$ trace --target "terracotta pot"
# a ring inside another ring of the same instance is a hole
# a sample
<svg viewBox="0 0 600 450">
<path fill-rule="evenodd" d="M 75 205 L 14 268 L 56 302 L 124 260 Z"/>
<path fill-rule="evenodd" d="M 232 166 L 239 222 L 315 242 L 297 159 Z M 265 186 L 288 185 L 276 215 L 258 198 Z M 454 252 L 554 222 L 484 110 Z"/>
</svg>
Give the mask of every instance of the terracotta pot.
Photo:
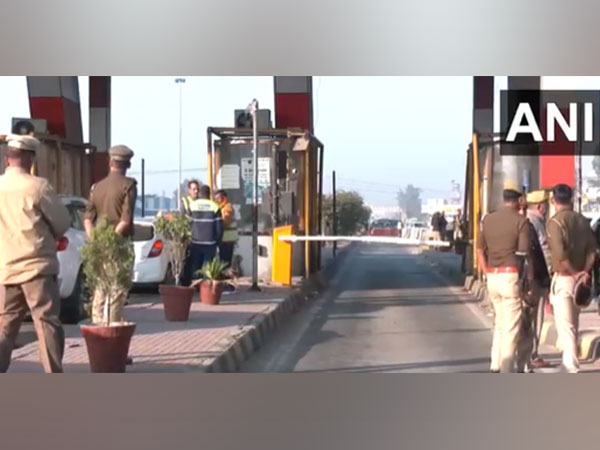
<svg viewBox="0 0 600 450">
<path fill-rule="evenodd" d="M 165 318 L 169 321 L 187 321 L 189 317 L 192 300 L 194 293 L 194 288 L 181 286 L 169 285 L 159 285 L 159 291 L 164 307 Z"/>
<path fill-rule="evenodd" d="M 213 281 L 208 280 L 200 282 L 200 301 L 205 304 L 215 305 L 219 304 L 222 292 L 223 287 L 222 282 L 218 281 Z"/>
<path fill-rule="evenodd" d="M 131 339 L 136 327 L 135 323 L 127 322 L 114 323 L 109 326 L 101 325 L 81 325 L 80 329 L 86 345 L 91 371 L 95 373 L 124 373 L 126 370 L 126 363 Z"/>
</svg>

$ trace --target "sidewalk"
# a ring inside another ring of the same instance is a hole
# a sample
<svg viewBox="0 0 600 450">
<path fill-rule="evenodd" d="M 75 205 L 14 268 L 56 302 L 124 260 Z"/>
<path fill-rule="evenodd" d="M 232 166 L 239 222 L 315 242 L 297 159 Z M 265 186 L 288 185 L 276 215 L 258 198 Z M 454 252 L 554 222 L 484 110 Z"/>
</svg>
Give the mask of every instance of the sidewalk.
<svg viewBox="0 0 600 450">
<path fill-rule="evenodd" d="M 291 287 L 261 285 L 262 292 L 249 292 L 250 283 L 248 279 L 239 280 L 236 294 L 222 296 L 221 305 L 212 306 L 200 304 L 198 293 L 194 296 L 189 322 L 169 322 L 165 319 L 161 300 L 158 294 L 140 296 L 123 310 L 125 319 L 136 323 L 136 329 L 130 345 L 130 354 L 134 364 L 127 367 L 127 372 L 166 373 L 179 372 L 235 372 L 248 357 L 259 348 L 269 332 L 277 327 L 292 313 L 325 287 L 327 279 L 337 264 L 333 261 L 331 249 L 323 250 L 323 271 L 305 282 L 296 277 Z M 65 372 L 90 373 L 86 347 L 77 325 L 65 326 L 66 339 L 63 363 Z M 13 350 L 13 358 L 9 372 L 14 373 L 43 372 L 39 361 L 37 341 Z M 343 249 L 337 260 L 343 259 Z"/>
</svg>

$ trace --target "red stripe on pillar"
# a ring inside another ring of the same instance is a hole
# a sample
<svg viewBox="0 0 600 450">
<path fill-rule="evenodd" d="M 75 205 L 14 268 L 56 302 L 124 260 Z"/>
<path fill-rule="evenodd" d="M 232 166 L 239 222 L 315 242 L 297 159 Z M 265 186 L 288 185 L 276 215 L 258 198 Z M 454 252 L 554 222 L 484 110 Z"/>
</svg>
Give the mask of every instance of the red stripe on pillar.
<svg viewBox="0 0 600 450">
<path fill-rule="evenodd" d="M 575 158 L 576 144 L 567 140 L 559 126 L 555 122 L 555 143 L 545 142 L 541 145 L 541 150 L 539 162 L 540 184 L 540 188 L 548 188 L 560 183 L 563 183 L 575 188 Z M 546 136 L 546 111 L 544 107 L 540 119 L 542 135 Z M 569 112 L 568 108 L 560 108 L 561 113 L 564 117 L 569 118 Z"/>
<path fill-rule="evenodd" d="M 66 137 L 66 130 L 63 97 L 30 97 L 30 110 L 31 118 L 36 119 L 45 119 L 47 122 L 49 133 Z"/>
<path fill-rule="evenodd" d="M 312 98 L 311 94 L 299 93 L 293 94 L 275 94 L 275 111 L 276 109 L 275 119 L 277 128 L 299 127 L 308 130 L 312 133 L 312 119 L 311 106 Z"/>
<path fill-rule="evenodd" d="M 89 76 L 89 107 L 101 107 L 105 108 L 110 106 L 110 77 L 104 76 Z"/>
</svg>

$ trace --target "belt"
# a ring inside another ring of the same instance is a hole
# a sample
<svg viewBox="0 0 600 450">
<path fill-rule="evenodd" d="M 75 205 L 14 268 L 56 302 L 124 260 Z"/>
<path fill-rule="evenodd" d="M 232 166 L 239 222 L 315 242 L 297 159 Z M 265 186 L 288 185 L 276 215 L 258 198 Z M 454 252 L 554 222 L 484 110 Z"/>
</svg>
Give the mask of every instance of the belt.
<svg viewBox="0 0 600 450">
<path fill-rule="evenodd" d="M 492 274 L 503 273 L 518 273 L 518 268 L 514 266 L 503 266 L 499 267 L 494 267 L 488 268 L 488 273 L 494 273 Z"/>
</svg>

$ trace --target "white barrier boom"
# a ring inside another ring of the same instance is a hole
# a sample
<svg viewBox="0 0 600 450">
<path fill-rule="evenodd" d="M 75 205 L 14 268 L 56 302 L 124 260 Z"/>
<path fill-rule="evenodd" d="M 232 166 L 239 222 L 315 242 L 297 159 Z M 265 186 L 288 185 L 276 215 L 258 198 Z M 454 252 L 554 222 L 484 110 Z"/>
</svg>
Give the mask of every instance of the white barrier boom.
<svg viewBox="0 0 600 450">
<path fill-rule="evenodd" d="M 280 236 L 278 240 L 290 242 L 311 241 L 353 241 L 360 242 L 383 243 L 395 244 L 400 245 L 417 246 L 450 247 L 450 243 L 445 241 L 411 239 L 395 237 L 375 236 Z"/>
</svg>

